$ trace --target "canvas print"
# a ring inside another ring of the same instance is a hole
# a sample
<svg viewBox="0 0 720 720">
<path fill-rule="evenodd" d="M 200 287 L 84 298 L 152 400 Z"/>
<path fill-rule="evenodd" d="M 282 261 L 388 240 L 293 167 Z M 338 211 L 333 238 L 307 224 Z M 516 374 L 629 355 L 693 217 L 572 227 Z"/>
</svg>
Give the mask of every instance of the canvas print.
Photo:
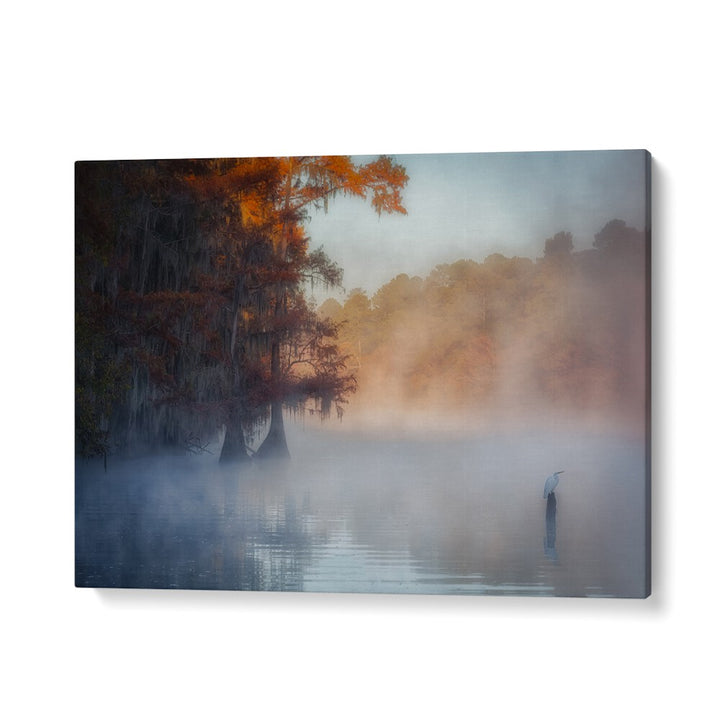
<svg viewBox="0 0 720 720">
<path fill-rule="evenodd" d="M 643 150 L 83 161 L 75 164 L 75 582 L 77 587 L 644 598 L 650 593 L 649 469 L 650 154 Z"/>
</svg>

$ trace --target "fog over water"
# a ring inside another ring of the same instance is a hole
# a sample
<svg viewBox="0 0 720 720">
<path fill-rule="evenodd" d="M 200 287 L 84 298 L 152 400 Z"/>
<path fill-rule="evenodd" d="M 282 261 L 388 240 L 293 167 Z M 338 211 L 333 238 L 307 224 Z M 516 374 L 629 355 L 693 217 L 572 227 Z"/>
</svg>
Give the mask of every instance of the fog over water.
<svg viewBox="0 0 720 720">
<path fill-rule="evenodd" d="M 645 448 L 642 440 L 605 434 L 578 434 L 562 431 L 432 434 L 402 429 L 392 434 L 344 431 L 344 424 L 324 423 L 307 415 L 286 420 L 292 455 L 290 462 L 220 467 L 216 454 L 110 462 L 106 474 L 99 463 L 79 461 L 77 476 L 76 584 L 90 586 L 351 592 L 434 593 L 644 597 L 645 593 Z M 555 495 L 543 501 L 544 477 L 560 468 L 565 471 Z"/>
<path fill-rule="evenodd" d="M 387 158 L 356 167 L 345 158 L 278 158 L 202 161 L 79 165 L 76 360 L 76 448 L 78 459 L 76 478 L 76 583 L 81 586 L 340 592 L 437 593 L 641 597 L 648 593 L 647 462 L 649 276 L 648 155 L 642 151 L 594 153 L 537 153 L 401 157 L 410 179 Z M 302 208 L 338 191 L 330 213 L 307 219 Z M 372 187 L 386 212 L 380 220 L 358 197 Z M 557 491 L 543 499 L 545 477 L 564 470 Z M 324 245 L 328 255 L 307 252 Z"/>
</svg>

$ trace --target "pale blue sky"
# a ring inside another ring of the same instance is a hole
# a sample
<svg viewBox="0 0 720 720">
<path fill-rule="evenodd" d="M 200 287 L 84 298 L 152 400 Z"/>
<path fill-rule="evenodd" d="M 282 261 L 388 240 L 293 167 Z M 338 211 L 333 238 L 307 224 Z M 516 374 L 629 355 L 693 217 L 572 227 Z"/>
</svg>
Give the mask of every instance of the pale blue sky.
<svg viewBox="0 0 720 720">
<path fill-rule="evenodd" d="M 407 216 L 385 215 L 379 218 L 368 202 L 352 198 L 339 198 L 331 203 L 327 215 L 319 211 L 306 226 L 314 247 L 322 245 L 330 257 L 345 269 L 344 289 L 360 287 L 371 293 L 400 273 L 425 276 L 437 264 L 467 258 L 481 261 L 493 252 L 537 258 L 543 254 L 545 239 L 562 230 L 572 232 L 576 250 L 591 246 L 595 235 L 607 221 L 618 218 L 639 229 L 645 225 L 645 151 L 626 151 L 400 155 L 393 157 L 406 168 L 409 178 L 404 194 Z M 357 161 L 366 162 L 370 157 L 357 157 Z"/>
</svg>

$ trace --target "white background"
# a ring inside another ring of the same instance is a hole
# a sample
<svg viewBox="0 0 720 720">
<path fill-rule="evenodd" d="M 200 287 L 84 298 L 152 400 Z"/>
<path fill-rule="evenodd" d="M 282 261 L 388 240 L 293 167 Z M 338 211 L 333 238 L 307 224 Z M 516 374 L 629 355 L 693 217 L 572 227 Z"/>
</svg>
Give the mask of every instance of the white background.
<svg viewBox="0 0 720 720">
<path fill-rule="evenodd" d="M 119 4 L 84 2 L 11 4 L 2 19 L 2 283 L 3 444 L 2 707 L 4 717 L 133 718 L 247 716 L 382 717 L 707 717 L 717 710 L 717 444 L 718 129 L 716 24 L 708 3 L 559 2 L 325 3 L 130 2 Z M 307 595 L 79 590 L 73 587 L 73 161 L 80 159 L 271 154 L 593 149 L 649 148 L 654 154 L 653 369 L 654 594 L 648 601 Z"/>
</svg>

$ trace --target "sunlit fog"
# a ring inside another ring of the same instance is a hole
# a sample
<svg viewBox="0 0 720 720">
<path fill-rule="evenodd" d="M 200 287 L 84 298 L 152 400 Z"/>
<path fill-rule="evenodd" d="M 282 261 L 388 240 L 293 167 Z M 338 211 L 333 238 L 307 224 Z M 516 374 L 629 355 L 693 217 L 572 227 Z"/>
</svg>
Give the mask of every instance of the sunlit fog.
<svg viewBox="0 0 720 720">
<path fill-rule="evenodd" d="M 374 157 L 302 157 L 77 163 L 76 168 L 76 582 L 78 586 L 295 591 L 645 597 L 648 593 L 649 156 L 643 151 Z"/>
</svg>

